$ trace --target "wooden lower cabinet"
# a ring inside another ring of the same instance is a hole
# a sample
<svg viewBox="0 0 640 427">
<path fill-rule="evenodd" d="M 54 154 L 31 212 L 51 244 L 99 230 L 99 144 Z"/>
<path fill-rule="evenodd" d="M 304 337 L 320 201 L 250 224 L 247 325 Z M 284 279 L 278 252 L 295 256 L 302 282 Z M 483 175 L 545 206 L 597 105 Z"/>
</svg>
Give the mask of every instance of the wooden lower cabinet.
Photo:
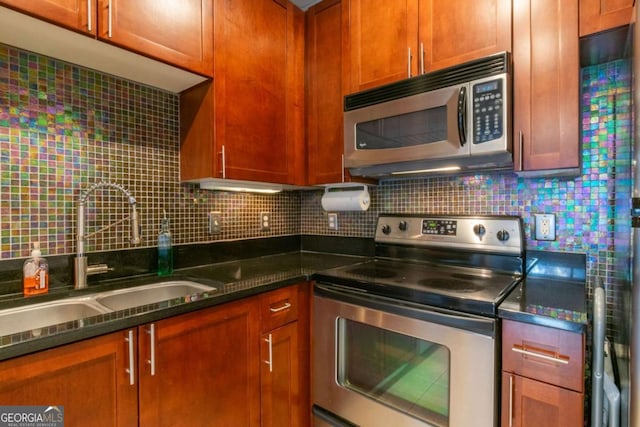
<svg viewBox="0 0 640 427">
<path fill-rule="evenodd" d="M 584 395 L 580 393 L 503 371 L 502 378 L 502 417 L 501 426 L 506 427 L 537 427 L 541 426 L 550 427 L 582 427 L 584 423 L 583 418 L 584 409 L 583 402 Z"/>
<path fill-rule="evenodd" d="M 263 335 L 261 377 L 261 419 L 263 427 L 294 426 L 300 426 L 301 406 L 301 392 L 299 360 L 297 356 L 298 344 L 298 321 L 283 326 Z"/>
<path fill-rule="evenodd" d="M 501 413 L 502 427 L 584 427 L 584 369 L 585 339 L 584 334 L 543 326 L 504 319 L 502 323 L 502 398 Z"/>
<path fill-rule="evenodd" d="M 137 425 L 138 419 L 137 380 L 132 386 L 127 369 L 136 362 L 129 359 L 128 331 L 122 331 L 64 346 L 0 362 L 0 405 L 9 405 L 64 406 L 65 426 L 108 426 L 127 427 Z M 131 335 L 135 342 L 135 331 L 131 331 Z"/>
<path fill-rule="evenodd" d="M 139 328 L 140 405 L 140 426 L 158 427 L 191 426 L 260 426 L 259 341 L 260 330 L 257 298 L 248 298 L 209 309 L 167 319 Z"/>
<path fill-rule="evenodd" d="M 308 402 L 309 288 L 303 283 L 251 297 L 48 350 L 0 362 L 0 405 L 40 405 L 64 407 L 65 425 L 74 426 L 120 427 L 239 426 L 309 426 Z"/>
<path fill-rule="evenodd" d="M 309 339 L 310 287 L 306 282 L 265 293 L 260 296 L 262 333 L 261 342 L 261 421 L 263 427 L 301 427 L 308 426 L 310 422 L 309 383 Z"/>
</svg>

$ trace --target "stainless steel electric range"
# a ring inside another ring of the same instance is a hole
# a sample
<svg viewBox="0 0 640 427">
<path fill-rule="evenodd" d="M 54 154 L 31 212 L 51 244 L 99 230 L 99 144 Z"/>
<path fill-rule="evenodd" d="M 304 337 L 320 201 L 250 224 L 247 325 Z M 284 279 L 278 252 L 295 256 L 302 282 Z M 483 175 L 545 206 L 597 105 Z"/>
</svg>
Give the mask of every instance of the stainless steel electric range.
<svg viewBox="0 0 640 427">
<path fill-rule="evenodd" d="M 522 278 L 524 269 L 524 240 L 521 218 L 512 216 L 380 215 L 375 236 L 376 258 L 357 264 L 331 269 L 317 274 L 314 290 L 314 418 L 316 426 L 415 426 L 492 427 L 498 424 L 497 408 L 499 337 L 496 314 L 498 305 Z"/>
</svg>

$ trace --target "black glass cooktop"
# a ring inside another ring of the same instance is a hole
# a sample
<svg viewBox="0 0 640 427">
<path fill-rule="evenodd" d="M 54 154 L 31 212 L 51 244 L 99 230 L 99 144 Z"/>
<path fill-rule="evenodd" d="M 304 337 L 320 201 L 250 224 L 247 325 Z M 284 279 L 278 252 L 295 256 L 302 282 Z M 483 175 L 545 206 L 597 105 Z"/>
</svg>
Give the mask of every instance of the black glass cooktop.
<svg viewBox="0 0 640 427">
<path fill-rule="evenodd" d="M 497 306 L 520 279 L 512 274 L 482 268 L 454 266 L 434 263 L 387 260 L 376 259 L 353 265 L 326 270 L 315 275 L 317 281 L 355 288 L 372 294 L 444 308 L 491 316 L 496 314 Z"/>
</svg>

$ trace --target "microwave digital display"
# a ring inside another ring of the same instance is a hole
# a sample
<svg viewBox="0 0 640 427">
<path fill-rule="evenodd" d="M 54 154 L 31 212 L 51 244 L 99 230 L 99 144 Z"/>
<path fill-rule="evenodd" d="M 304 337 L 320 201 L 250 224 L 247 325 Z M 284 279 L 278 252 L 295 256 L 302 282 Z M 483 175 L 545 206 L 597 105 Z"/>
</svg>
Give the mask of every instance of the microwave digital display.
<svg viewBox="0 0 640 427">
<path fill-rule="evenodd" d="M 495 80 L 493 81 L 481 84 L 477 84 L 474 86 L 476 94 L 480 94 L 497 90 L 498 88 L 498 82 L 499 81 Z"/>
</svg>

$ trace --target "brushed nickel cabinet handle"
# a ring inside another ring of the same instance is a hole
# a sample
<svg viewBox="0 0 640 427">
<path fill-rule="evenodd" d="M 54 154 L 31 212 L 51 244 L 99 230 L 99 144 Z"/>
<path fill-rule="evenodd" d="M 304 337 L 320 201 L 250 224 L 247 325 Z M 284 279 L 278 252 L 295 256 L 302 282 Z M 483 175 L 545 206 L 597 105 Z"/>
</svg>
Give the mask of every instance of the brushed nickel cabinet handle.
<svg viewBox="0 0 640 427">
<path fill-rule="evenodd" d="M 422 41 L 420 44 L 420 74 L 424 74 L 425 72 L 425 57 L 424 44 Z"/>
<path fill-rule="evenodd" d="M 519 164 L 520 162 L 519 168 L 520 170 L 524 170 L 524 140 L 524 136 L 522 131 L 519 131 Z"/>
<path fill-rule="evenodd" d="M 128 355 L 129 367 L 124 371 L 129 374 L 129 384 L 134 386 L 135 382 L 135 370 L 134 351 L 134 347 L 133 330 L 129 330 L 127 336 L 125 340 L 128 344 Z"/>
<path fill-rule="evenodd" d="M 342 154 L 341 157 L 341 182 L 345 183 L 345 167 L 344 154 Z"/>
<path fill-rule="evenodd" d="M 111 38 L 112 38 L 112 0 L 109 0 L 108 3 L 108 7 L 109 11 L 108 16 L 108 37 Z"/>
<path fill-rule="evenodd" d="M 411 66 L 412 58 L 411 53 L 411 49 L 409 46 L 408 50 L 407 69 L 407 74 L 409 78 L 412 77 L 411 70 Z"/>
<path fill-rule="evenodd" d="M 268 366 L 269 364 L 269 373 L 273 372 L 273 365 L 272 338 L 272 334 L 269 334 L 268 337 L 263 340 L 268 343 L 268 360 L 264 361 Z"/>
<path fill-rule="evenodd" d="M 92 30 L 92 1 L 94 0 L 87 0 L 87 11 L 88 25 L 87 23 L 88 31 L 91 32 Z"/>
<path fill-rule="evenodd" d="M 289 309 L 292 305 L 291 303 L 287 302 L 281 306 L 276 308 L 270 307 L 270 312 L 275 313 Z"/>
<path fill-rule="evenodd" d="M 513 391 L 514 393 L 513 375 L 509 375 L 509 406 L 508 410 L 509 422 L 509 427 L 513 427 Z"/>
<path fill-rule="evenodd" d="M 149 335 L 150 343 L 150 359 L 147 360 L 147 362 L 150 366 L 150 375 L 155 377 L 156 371 L 156 362 L 155 339 L 155 324 L 152 323 L 147 330 L 147 334 Z"/>
<path fill-rule="evenodd" d="M 221 148 L 221 153 L 222 171 L 222 177 L 223 179 L 226 178 L 226 161 L 225 152 L 225 148 L 224 144 Z"/>
<path fill-rule="evenodd" d="M 528 356 L 539 358 L 545 360 L 559 363 L 564 364 L 569 364 L 569 360 L 555 356 L 549 356 L 540 353 L 534 352 L 518 346 L 513 346 L 512 349 L 514 352 Z"/>
</svg>

